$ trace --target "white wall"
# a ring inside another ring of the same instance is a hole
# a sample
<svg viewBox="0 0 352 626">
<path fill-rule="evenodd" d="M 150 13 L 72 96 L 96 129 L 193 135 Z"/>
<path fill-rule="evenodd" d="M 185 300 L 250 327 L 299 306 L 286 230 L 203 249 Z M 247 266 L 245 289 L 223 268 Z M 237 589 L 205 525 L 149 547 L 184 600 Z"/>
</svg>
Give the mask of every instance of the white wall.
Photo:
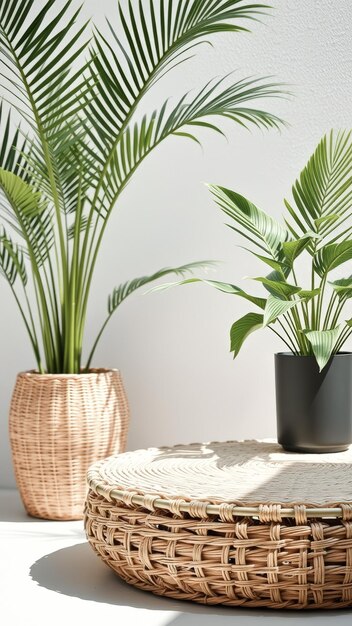
<svg viewBox="0 0 352 626">
<path fill-rule="evenodd" d="M 252 35 L 222 35 L 214 38 L 215 50 L 205 46 L 199 56 L 153 91 L 151 103 L 200 85 L 210 78 L 238 68 L 237 75 L 275 75 L 278 80 L 290 83 L 296 97 L 290 101 L 276 101 L 266 105 L 289 122 L 290 128 L 280 133 L 249 132 L 227 125 L 229 142 L 209 133 L 204 134 L 204 154 L 195 144 L 174 137 L 159 148 L 142 167 L 126 191 L 111 222 L 95 280 L 87 337 L 91 338 L 104 312 L 108 291 L 122 280 L 154 271 L 163 266 L 210 258 L 223 260 L 214 278 L 240 283 L 244 275 L 255 275 L 261 268 L 236 246 L 240 240 L 224 225 L 225 217 L 210 199 L 202 181 L 214 182 L 234 188 L 274 215 L 280 215 L 283 197 L 288 194 L 292 183 L 323 133 L 332 128 L 349 128 L 352 123 L 351 33 L 352 20 L 349 0 L 303 0 L 299 3 L 286 0 L 275 2 L 274 16 L 254 25 Z M 269 331 L 253 336 L 235 363 L 229 353 L 229 326 L 247 308 L 245 303 L 200 285 L 149 295 L 135 295 L 121 307 L 105 336 L 96 357 L 96 365 L 119 367 L 123 373 L 132 411 L 129 448 L 192 441 L 274 436 L 275 432 L 273 353 L 282 348 Z M 0 337 L 2 356 L 0 363 L 0 486 L 14 485 L 8 442 L 7 425 L 8 406 L 16 372 L 35 365 L 15 306 L 5 284 L 0 282 Z M 84 0 L 84 12 L 102 24 L 104 14 L 114 17 L 116 0 Z"/>
</svg>

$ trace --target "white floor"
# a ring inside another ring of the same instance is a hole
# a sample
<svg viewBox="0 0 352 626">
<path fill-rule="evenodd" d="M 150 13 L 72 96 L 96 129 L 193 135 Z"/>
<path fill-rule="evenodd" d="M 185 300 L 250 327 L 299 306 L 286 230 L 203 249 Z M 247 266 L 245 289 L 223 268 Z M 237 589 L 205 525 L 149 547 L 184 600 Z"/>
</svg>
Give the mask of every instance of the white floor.
<svg viewBox="0 0 352 626">
<path fill-rule="evenodd" d="M 137 590 L 123 583 L 96 557 L 85 540 L 82 522 L 47 522 L 28 517 L 23 510 L 18 494 L 14 491 L 0 491 L 0 601 L 2 626 L 67 626 L 81 623 L 85 626 L 111 624 L 115 625 L 170 626 L 249 626 L 256 624 L 263 626 L 281 626 L 283 619 L 288 618 L 290 626 L 306 623 L 342 625 L 351 624 L 352 611 L 305 612 L 301 613 L 205 607 L 161 598 Z"/>
</svg>

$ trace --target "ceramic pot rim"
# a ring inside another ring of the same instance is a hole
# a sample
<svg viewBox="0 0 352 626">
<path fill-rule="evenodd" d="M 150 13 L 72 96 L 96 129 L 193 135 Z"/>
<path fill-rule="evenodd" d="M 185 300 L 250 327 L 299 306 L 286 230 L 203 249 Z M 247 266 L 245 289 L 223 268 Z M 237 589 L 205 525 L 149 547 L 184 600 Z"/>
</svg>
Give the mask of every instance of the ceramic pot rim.
<svg viewBox="0 0 352 626">
<path fill-rule="evenodd" d="M 279 352 L 274 354 L 275 358 L 280 357 L 280 358 L 284 357 L 299 359 L 312 359 L 316 360 L 314 355 L 296 355 L 291 352 L 286 351 L 288 352 Z M 330 358 L 346 357 L 351 356 L 352 356 L 352 352 L 348 351 L 342 351 L 332 355 Z"/>
</svg>

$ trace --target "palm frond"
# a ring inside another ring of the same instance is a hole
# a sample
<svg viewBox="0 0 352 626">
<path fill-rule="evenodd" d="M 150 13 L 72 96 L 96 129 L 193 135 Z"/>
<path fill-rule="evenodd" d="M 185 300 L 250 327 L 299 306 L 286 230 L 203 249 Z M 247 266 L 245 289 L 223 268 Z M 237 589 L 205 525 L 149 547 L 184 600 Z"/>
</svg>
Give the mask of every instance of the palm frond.
<svg viewBox="0 0 352 626">
<path fill-rule="evenodd" d="M 98 180 L 93 204 L 102 205 L 103 188 L 108 184 L 110 165 L 117 157 L 118 147 L 125 137 L 125 133 L 137 108 L 145 94 L 155 81 L 177 64 L 186 60 L 191 49 L 206 38 L 216 32 L 245 30 L 241 21 L 255 19 L 269 7 L 261 3 L 248 4 L 242 0 L 207 0 L 164 0 L 150 1 L 148 7 L 140 0 L 136 2 L 129 1 L 124 8 L 119 2 L 116 26 L 109 23 L 112 38 L 111 42 L 98 31 L 91 55 L 90 84 L 95 85 L 93 98 L 86 97 L 85 110 L 88 121 L 87 131 L 91 145 L 96 155 L 95 165 L 98 172 Z M 207 85 L 191 103 L 198 108 L 199 116 L 188 116 L 188 123 L 205 122 L 204 118 L 209 114 L 229 117 L 241 125 L 255 124 L 262 127 L 280 126 L 280 120 L 260 110 L 247 108 L 245 104 L 258 98 L 274 95 L 274 87 L 260 87 L 249 80 L 239 83 L 215 96 L 214 101 L 209 101 L 215 86 L 207 94 Z M 194 127 L 189 131 L 174 128 L 174 134 L 181 133 L 197 140 L 192 131 Z M 231 110 L 236 97 L 236 111 Z M 129 128 L 130 136 L 135 132 Z M 179 105 L 175 106 L 174 117 Z M 214 129 L 213 125 L 207 126 Z"/>
<path fill-rule="evenodd" d="M 135 291 L 143 286 L 144 286 L 168 275 L 173 274 L 177 276 L 183 276 L 187 273 L 197 269 L 211 266 L 214 263 L 210 261 L 204 261 L 202 262 L 195 262 L 177 267 L 171 268 L 164 268 L 151 275 L 137 278 L 127 282 L 114 289 L 108 300 L 108 314 L 113 314 L 123 301 Z"/>
<path fill-rule="evenodd" d="M 141 163 L 160 142 L 171 136 L 188 138 L 200 142 L 196 131 L 207 129 L 222 133 L 216 122 L 217 117 L 228 118 L 241 126 L 280 127 L 281 120 L 253 105 L 257 99 L 278 95 L 279 88 L 268 81 L 243 80 L 226 87 L 219 81 L 210 82 L 194 94 L 187 94 L 176 103 L 166 102 L 152 114 L 139 115 L 139 105 L 149 89 L 168 72 L 191 56 L 195 48 L 214 33 L 244 31 L 248 23 L 267 11 L 268 7 L 261 3 L 250 4 L 243 0 L 130 0 L 117 3 L 118 18 L 115 25 L 110 24 L 108 37 L 96 30 L 89 51 L 85 23 L 79 24 L 81 10 L 74 0 L 66 0 L 58 7 L 56 0 L 4 0 L 0 5 L 0 74 L 3 79 L 4 101 L 19 112 L 25 122 L 13 132 L 10 118 L 5 115 L 4 105 L 0 104 L 0 129 L 4 138 L 0 148 L 0 211 L 2 219 L 19 241 L 12 245 L 7 237 L 3 238 L 4 267 L 12 281 L 16 254 L 28 256 L 31 267 L 37 314 L 33 318 L 30 303 L 27 297 L 29 315 L 20 307 L 34 348 L 39 370 L 43 371 L 35 327 L 39 324 L 47 370 L 51 372 L 79 372 L 88 300 L 97 256 L 110 214 L 119 195 Z M 183 266 L 140 278 L 116 288 L 110 298 L 109 318 L 124 299 L 139 287 L 167 273 L 188 271 L 191 267 Z M 17 275 L 22 265 L 22 260 L 18 257 Z M 85 51 L 89 56 L 83 61 Z"/>
<path fill-rule="evenodd" d="M 0 62 L 8 67 L 3 86 L 7 94 L 12 93 L 12 105 L 21 111 L 30 128 L 34 137 L 31 142 L 30 151 L 31 163 L 27 171 L 27 177 L 30 172 L 40 174 L 39 184 L 44 184 L 54 203 L 57 212 L 66 205 L 62 190 L 62 172 L 58 163 L 56 152 L 59 146 L 67 141 L 67 129 L 71 129 L 72 120 L 82 111 L 83 98 L 87 99 L 91 86 L 85 75 L 86 65 L 74 71 L 72 67 L 78 60 L 86 48 L 88 43 L 83 37 L 87 22 L 79 27 L 75 25 L 82 9 L 73 9 L 73 0 L 67 0 L 59 11 L 55 11 L 55 0 L 47 0 L 41 8 L 37 8 L 35 0 L 9 0 L 0 6 Z M 26 106 L 24 111 L 19 105 L 19 101 Z M 61 232 L 62 254 L 63 252 L 63 236 Z M 29 176 L 28 181 L 34 182 Z"/>
<path fill-rule="evenodd" d="M 289 229 L 295 237 L 305 235 L 307 230 L 313 231 L 319 235 L 318 244 L 320 248 L 327 243 L 333 243 L 343 230 L 346 238 L 352 233 L 352 225 L 349 219 L 352 200 L 352 153 L 351 132 L 331 132 L 323 137 L 292 189 L 294 204 L 284 201 L 291 217 L 287 223 Z M 312 251 L 312 244 L 307 248 Z M 336 235 L 331 238 L 332 233 Z"/>
<path fill-rule="evenodd" d="M 253 19 L 268 9 L 267 4 L 247 4 L 242 0 L 212 0 L 205 2 L 201 0 L 157 0 L 157 2 L 150 0 L 148 10 L 142 1 L 134 2 L 129 0 L 126 7 L 118 3 L 118 18 L 115 26 L 108 22 L 113 40 L 113 44 L 106 39 L 101 32 L 97 31 L 95 43 L 98 54 L 92 52 L 92 79 L 97 85 L 99 97 L 91 106 L 91 116 L 95 119 L 98 135 L 114 144 L 117 134 L 124 126 L 136 104 L 155 81 L 176 64 L 186 60 L 187 55 L 200 41 L 216 32 L 237 31 L 246 30 L 238 21 Z"/>
<path fill-rule="evenodd" d="M 13 286 L 18 276 L 25 287 L 28 280 L 23 251 L 18 245 L 14 243 L 6 231 L 3 226 L 0 230 L 0 274 L 7 280 L 11 287 Z"/>
<path fill-rule="evenodd" d="M 216 202 L 225 213 L 234 220 L 236 226 L 228 225 L 234 230 L 238 232 L 245 238 L 255 245 L 259 249 L 266 252 L 275 261 L 282 261 L 282 245 L 290 239 L 289 234 L 286 228 L 265 212 L 259 209 L 252 203 L 238 193 L 220 186 L 210 185 L 210 189 L 215 198 Z"/>
<path fill-rule="evenodd" d="M 229 117 L 233 122 L 243 125 L 243 119 L 257 126 L 279 128 L 281 121 L 276 116 L 261 110 L 247 108 L 243 106 L 246 101 L 269 96 L 278 96 L 278 90 L 276 85 L 252 80 L 241 80 L 236 83 L 219 91 L 219 86 L 222 81 L 213 82 L 205 88 L 201 89 L 191 100 L 187 93 L 177 101 L 176 105 L 168 106 L 168 101 L 164 102 L 160 109 L 149 116 L 145 115 L 140 122 L 130 123 L 122 135 L 109 164 L 105 168 L 99 195 L 96 199 L 96 211 L 105 218 L 106 214 L 112 210 L 117 197 L 139 165 L 151 151 L 169 136 L 186 136 L 197 141 L 195 134 L 198 125 L 213 126 L 206 121 L 210 118 Z M 286 233 L 285 229 L 281 227 L 279 232 Z"/>
<path fill-rule="evenodd" d="M 0 135 L 1 139 L 0 152 L 0 168 L 10 171 L 16 174 L 19 173 L 23 164 L 23 156 L 26 146 L 26 140 L 22 139 L 19 126 L 16 128 L 15 132 L 12 131 L 11 108 L 6 115 L 5 111 L 4 102 L 0 100 Z"/>
<path fill-rule="evenodd" d="M 42 8 L 38 10 L 35 0 L 9 0 L 0 6 L 0 37 L 2 61 L 7 65 L 9 72 L 8 81 L 14 88 L 19 90 L 21 98 L 25 93 L 32 111 L 33 121 L 39 123 L 47 136 L 54 128 L 58 110 L 65 110 L 67 117 L 78 105 L 76 88 L 77 81 L 83 69 L 71 76 L 71 67 L 85 49 L 87 42 L 82 43 L 81 37 L 86 27 L 86 23 L 78 29 L 75 24 L 81 10 L 71 11 L 72 0 L 68 0 L 59 12 L 55 12 L 55 0 L 47 0 Z"/>
<path fill-rule="evenodd" d="M 328 273 L 346 262 L 352 260 L 352 240 L 345 240 L 339 243 L 334 243 L 328 244 L 319 250 L 314 257 L 314 269 L 321 278 Z"/>
<path fill-rule="evenodd" d="M 144 286 L 153 282 L 167 275 L 173 274 L 177 276 L 184 276 L 188 273 L 200 268 L 207 268 L 215 263 L 211 261 L 205 261 L 201 262 L 195 262 L 180 266 L 164 268 L 148 276 L 143 276 L 126 282 L 115 288 L 108 298 L 108 315 L 101 328 L 95 341 L 88 359 L 87 368 L 89 367 L 95 352 L 98 343 L 106 327 L 112 316 L 125 299 L 137 290 Z"/>
<path fill-rule="evenodd" d="M 29 184 L 25 182 L 18 176 L 0 168 L 0 188 L 7 201 L 7 206 L 1 205 L 3 210 L 2 217 L 24 240 L 28 254 L 32 254 L 38 266 L 42 266 L 49 254 L 54 241 L 54 234 L 51 213 L 46 203 L 42 199 L 40 192 L 34 191 Z"/>
</svg>

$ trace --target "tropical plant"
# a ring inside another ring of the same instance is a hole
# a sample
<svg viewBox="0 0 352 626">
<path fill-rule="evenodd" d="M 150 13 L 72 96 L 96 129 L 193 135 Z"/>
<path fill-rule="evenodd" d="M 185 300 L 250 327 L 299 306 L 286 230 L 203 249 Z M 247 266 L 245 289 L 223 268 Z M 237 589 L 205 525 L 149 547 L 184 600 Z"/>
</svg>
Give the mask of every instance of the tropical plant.
<svg viewBox="0 0 352 626">
<path fill-rule="evenodd" d="M 255 305 L 261 312 L 249 312 L 234 323 L 231 329 L 231 350 L 236 358 L 247 337 L 255 330 L 268 328 L 279 337 L 294 355 L 314 355 L 321 371 L 328 362 L 331 356 L 339 352 L 352 333 L 352 319 L 345 319 L 344 309 L 352 297 L 352 277 L 348 271 L 346 276 L 332 279 L 331 272 L 352 259 L 352 145 L 351 132 L 331 132 L 322 139 L 292 188 L 292 201 L 284 200 L 288 215 L 282 224 L 240 194 L 220 186 L 210 185 L 210 189 L 218 205 L 233 222 L 227 225 L 251 244 L 250 252 L 272 270 L 268 273 L 252 279 L 262 284 L 266 291 L 265 298 L 252 295 L 235 285 L 223 282 L 193 278 L 161 286 L 160 288 L 201 281 L 222 291 L 245 299 Z M 296 264 L 300 256 L 302 276 L 309 265 L 311 278 L 308 289 L 302 288 Z"/>
<path fill-rule="evenodd" d="M 0 108 L 1 139 L 0 154 L 0 214 L 2 222 L 0 234 L 0 270 L 12 290 L 30 338 L 39 372 L 77 373 L 90 366 L 98 341 L 110 318 L 126 297 L 142 286 L 170 273 L 183 274 L 198 264 L 166 269 L 128 282 L 114 289 L 108 300 L 108 315 L 83 367 L 82 352 L 88 303 L 97 258 L 110 215 L 123 190 L 141 163 L 163 140 L 172 135 L 198 140 L 196 130 L 207 129 L 222 132 L 211 118 L 227 118 L 243 126 L 276 127 L 281 123 L 277 117 L 247 104 L 260 98 L 278 95 L 278 87 L 267 80 L 244 79 L 228 84 L 224 79 L 211 81 L 202 88 L 173 102 L 165 101 L 153 113 L 143 113 L 143 97 L 165 74 L 191 57 L 196 47 L 214 33 L 245 31 L 243 20 L 254 20 L 268 8 L 262 4 L 248 4 L 243 0 L 154 0 L 118 2 L 116 24 L 108 23 L 108 35 L 96 29 L 91 37 L 87 35 L 87 24 L 77 25 L 81 10 L 70 0 L 60 3 L 54 0 L 0 0 L 0 54 L 3 95 Z M 14 130 L 13 122 L 19 115 L 22 121 Z"/>
</svg>

